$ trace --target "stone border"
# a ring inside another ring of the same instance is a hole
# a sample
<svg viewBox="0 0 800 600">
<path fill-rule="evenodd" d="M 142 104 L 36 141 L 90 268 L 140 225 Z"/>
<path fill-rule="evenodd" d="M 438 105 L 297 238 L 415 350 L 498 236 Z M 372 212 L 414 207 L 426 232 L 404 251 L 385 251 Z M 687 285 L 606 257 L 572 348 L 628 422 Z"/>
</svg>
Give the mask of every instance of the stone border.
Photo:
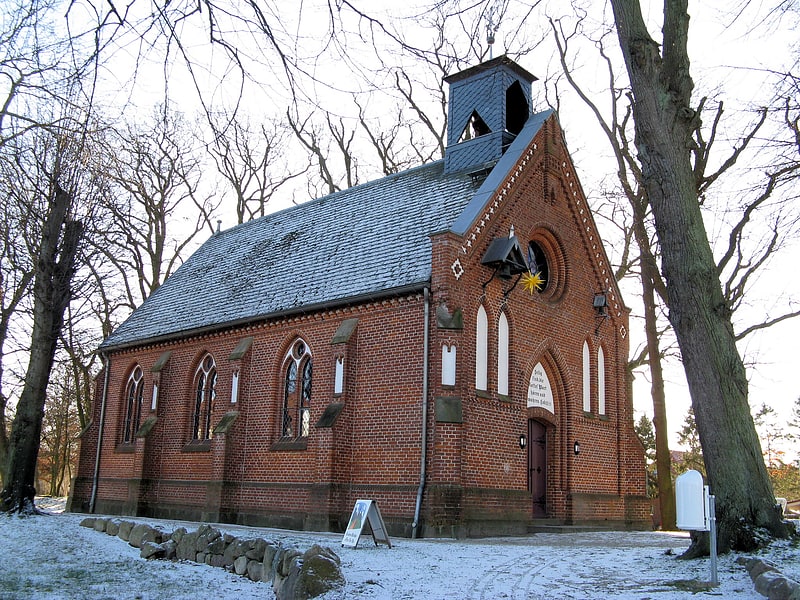
<svg viewBox="0 0 800 600">
<path fill-rule="evenodd" d="M 117 537 L 140 549 L 140 557 L 147 559 L 185 560 L 222 568 L 255 581 L 272 582 L 277 600 L 302 599 L 313 598 L 333 589 L 343 587 L 346 582 L 340 567 L 340 559 L 330 548 L 314 545 L 304 552 L 294 547 L 284 547 L 280 543 L 259 538 L 238 538 L 222 532 L 208 524 L 203 524 L 193 533 L 182 527 L 168 533 L 157 527 L 124 519 L 93 517 L 88 517 L 79 522 L 82 526 Z"/>
<path fill-rule="evenodd" d="M 736 559 L 736 563 L 744 566 L 754 583 L 756 591 L 770 600 L 800 600 L 800 584 L 782 574 L 774 564 L 761 559 L 740 557 Z"/>
</svg>

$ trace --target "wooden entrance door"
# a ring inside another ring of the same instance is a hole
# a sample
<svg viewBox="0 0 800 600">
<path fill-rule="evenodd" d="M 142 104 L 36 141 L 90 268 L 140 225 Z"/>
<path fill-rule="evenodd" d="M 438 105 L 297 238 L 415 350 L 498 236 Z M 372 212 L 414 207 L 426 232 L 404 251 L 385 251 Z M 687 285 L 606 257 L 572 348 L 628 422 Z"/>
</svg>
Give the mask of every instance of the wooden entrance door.
<svg viewBox="0 0 800 600">
<path fill-rule="evenodd" d="M 533 518 L 547 517 L 546 504 L 546 485 L 547 479 L 546 466 L 547 462 L 546 433 L 545 425 L 533 419 L 528 420 L 528 489 L 531 493 L 533 502 L 532 511 Z"/>
</svg>

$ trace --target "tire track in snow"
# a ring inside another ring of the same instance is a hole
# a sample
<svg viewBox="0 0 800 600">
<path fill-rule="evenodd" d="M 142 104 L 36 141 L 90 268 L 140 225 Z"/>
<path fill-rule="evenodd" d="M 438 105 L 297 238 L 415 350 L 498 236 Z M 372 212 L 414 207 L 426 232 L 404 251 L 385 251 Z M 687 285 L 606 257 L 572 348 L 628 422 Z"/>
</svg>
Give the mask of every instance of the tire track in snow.
<svg viewBox="0 0 800 600">
<path fill-rule="evenodd" d="M 464 600 L 494 600 L 500 598 L 509 598 L 513 600 L 525 600 L 531 597 L 530 592 L 531 588 L 540 586 L 537 582 L 540 574 L 552 564 L 539 562 L 533 556 L 523 559 L 517 556 L 501 563 L 493 565 L 468 584 Z"/>
</svg>

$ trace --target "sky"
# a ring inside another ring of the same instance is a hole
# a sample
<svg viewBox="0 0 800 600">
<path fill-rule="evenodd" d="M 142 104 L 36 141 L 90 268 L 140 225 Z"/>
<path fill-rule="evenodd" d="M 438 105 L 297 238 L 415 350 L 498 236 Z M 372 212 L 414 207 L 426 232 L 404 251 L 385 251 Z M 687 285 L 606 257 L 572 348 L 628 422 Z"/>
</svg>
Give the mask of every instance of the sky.
<svg viewBox="0 0 800 600">
<path fill-rule="evenodd" d="M 737 114 L 736 110 L 749 110 L 749 104 L 763 102 L 772 92 L 769 76 L 776 67 L 775 56 L 786 59 L 799 55 L 796 31 L 788 17 L 779 26 L 769 19 L 765 3 L 735 3 L 722 5 L 690 0 L 689 52 L 696 99 L 703 95 L 725 102 L 725 117 Z M 796 375 L 795 341 L 800 333 L 800 317 L 747 337 L 738 345 L 748 369 L 751 406 L 771 405 L 785 422 L 800 392 Z M 614 162 L 596 160 L 598 156 L 608 156 L 602 132 L 586 107 L 563 85 L 562 104 L 559 117 L 566 131 L 566 139 L 581 180 L 612 261 L 618 253 L 614 243 L 615 232 L 596 212 L 602 200 L 597 185 L 604 178 L 614 175 Z M 789 306 L 796 311 L 800 302 L 800 280 L 789 275 L 800 252 L 800 247 L 790 234 L 782 237 L 783 248 L 780 255 L 758 277 L 748 292 L 748 302 L 736 314 L 734 324 L 736 332 L 761 321 L 764 315 L 775 317 Z M 665 373 L 671 447 L 677 447 L 677 436 L 691 403 L 688 387 L 682 366 L 676 358 L 668 362 Z M 729 205 L 724 218 L 707 220 L 708 233 L 720 256 L 731 220 L 739 218 L 738 201 L 746 196 L 743 190 L 732 184 L 720 194 Z M 607 85 L 605 66 L 595 61 L 593 52 L 581 49 L 576 60 L 583 81 L 591 81 L 591 72 L 597 73 L 592 99 L 604 110 L 607 106 L 600 94 Z M 641 310 L 635 281 L 622 282 L 623 299 L 633 311 L 631 319 L 631 354 L 644 344 Z M 643 413 L 652 416 L 650 381 L 646 370 L 638 369 L 634 385 L 634 407 L 638 416 Z M 552 60 L 546 44 L 521 63 L 534 73 L 542 73 L 541 67 Z M 650 30 L 655 39 L 659 39 L 661 2 L 643 2 L 646 18 L 652 23 Z M 736 124 L 724 121 L 718 136 L 717 148 L 738 143 Z M 748 175 L 747 168 L 768 170 L 754 163 L 745 165 L 743 173 Z M 707 108 L 704 121 L 712 120 Z M 610 11 L 608 3 L 602 3 L 603 10 Z M 753 119 L 751 114 L 744 113 L 744 118 Z M 790 457 L 793 449 L 787 445 Z"/>
<path fill-rule="evenodd" d="M 690 2 L 690 52 L 697 93 L 725 99 L 728 115 L 764 98 L 768 70 L 774 68 L 775 56 L 791 56 L 787 49 L 796 45 L 794 29 L 785 22 L 777 27 L 768 20 L 763 3 L 737 3 L 720 7 L 699 0 Z M 352 120 L 353 96 L 368 104 L 381 106 L 381 94 L 369 91 L 357 75 L 364 65 L 377 66 L 380 58 L 369 50 L 373 30 L 367 22 L 348 17 L 343 24 L 350 31 L 342 45 L 331 44 L 326 1 L 306 0 L 296 5 L 263 3 L 275 36 L 290 58 L 301 60 L 315 79 L 303 77 L 309 97 L 325 110 L 339 110 Z M 252 81 L 243 83 L 219 47 L 210 50 L 204 37 L 183 24 L 184 49 L 204 66 L 195 71 L 207 102 L 229 104 L 243 85 L 245 104 L 254 115 L 283 115 L 292 98 L 280 83 L 286 75 L 263 37 L 258 50 L 241 43 Z M 793 371 L 795 367 L 793 342 L 800 333 L 800 320 L 796 319 L 746 338 L 739 346 L 749 370 L 751 405 L 758 407 L 763 401 L 772 405 L 785 420 L 800 392 Z M 178 59 L 164 67 L 134 68 L 133 57 L 138 46 L 128 45 L 103 74 L 114 93 L 109 102 L 141 102 L 143 97 L 161 98 L 159 92 L 167 88 L 185 112 L 198 108 L 197 96 Z M 596 210 L 602 201 L 600 182 L 614 174 L 613 163 L 597 159 L 608 155 L 602 135 L 590 113 L 562 81 L 560 121 L 590 204 Z M 789 276 L 799 249 L 791 239 L 786 239 L 787 248 L 749 292 L 752 304 L 736 314 L 737 329 L 760 320 L 765 313 L 774 315 L 785 308 L 787 297 L 800 301 L 800 279 Z M 416 15 L 415 19 L 387 21 L 420 47 L 431 44 L 430 31 L 420 27 L 429 16 L 429 2 L 398 3 L 374 0 L 352 4 L 385 21 L 385 15 Z M 674 444 L 691 401 L 680 363 L 673 359 L 666 372 L 671 440 Z M 499 23 L 493 52 L 495 56 L 548 28 L 540 13 L 532 13 L 524 23 L 510 17 Z M 518 60 L 523 67 L 540 77 L 539 102 L 545 103 L 545 76 L 555 73 L 552 40 L 544 36 L 542 44 Z M 578 72 L 603 108 L 607 107 L 600 93 L 606 84 L 604 71 L 593 48 L 582 48 L 575 57 Z M 632 353 L 643 341 L 636 285 L 622 284 L 625 301 L 633 309 L 631 343 Z M 737 199 L 745 194 L 733 186 L 723 192 L 731 198 L 727 220 L 708 221 L 711 239 L 723 239 L 729 221 L 738 218 Z M 638 413 L 652 415 L 649 382 L 643 371 L 635 379 L 634 406 Z M 656 1 L 643 3 L 654 36 L 658 37 L 660 6 Z M 276 210 L 309 196 L 302 186 L 272 204 Z M 613 263 L 615 255 L 614 232 L 600 219 L 596 218 Z M 392 66 L 412 63 L 407 53 L 394 50 L 380 56 Z M 736 144 L 737 128 L 725 121 L 718 145 Z M 520 14 L 530 3 L 510 0 L 510 12 Z M 550 15 L 563 9 L 563 2 L 553 1 L 543 3 Z M 611 11 L 607 3 L 583 2 L 594 11 Z M 246 39 L 246 28 L 232 16 L 232 23 Z M 233 226 L 230 215 L 222 214 L 223 227 Z M 392 82 L 377 80 L 371 82 L 378 90 Z M 255 62 L 261 52 L 274 59 Z M 221 81 L 215 78 L 223 70 L 225 74 Z"/>
<path fill-rule="evenodd" d="M 677 556 L 689 546 L 688 532 L 601 532 L 543 533 L 519 537 L 455 540 L 390 538 L 391 546 L 374 544 L 369 535 L 361 537 L 355 548 L 341 547 L 342 534 L 303 532 L 225 525 L 216 526 L 222 532 L 245 538 L 259 537 L 304 551 L 316 542 L 333 550 L 340 558 L 346 587 L 318 597 L 322 600 L 357 598 L 372 600 L 451 600 L 598 599 L 640 600 L 647 597 L 662 600 L 720 598 L 735 600 L 759 597 L 745 569 L 734 562 L 739 555 L 732 553 L 718 557 L 718 586 L 695 593 L 686 590 L 704 586 L 711 578 L 710 559 L 682 561 Z M 183 561 L 147 560 L 122 539 L 78 525 L 86 515 L 63 513 L 64 499 L 39 499 L 38 504 L 51 514 L 27 518 L 0 514 L 0 597 L 21 600 L 133 599 L 142 600 L 193 600 L 199 597 L 236 600 L 274 598 L 270 582 L 253 582 L 219 568 Z M 752 555 L 773 562 L 785 576 L 800 582 L 800 548 L 787 542 L 775 542 L 768 550 Z M 170 533 L 180 526 L 195 531 L 199 524 L 136 518 Z"/>
</svg>

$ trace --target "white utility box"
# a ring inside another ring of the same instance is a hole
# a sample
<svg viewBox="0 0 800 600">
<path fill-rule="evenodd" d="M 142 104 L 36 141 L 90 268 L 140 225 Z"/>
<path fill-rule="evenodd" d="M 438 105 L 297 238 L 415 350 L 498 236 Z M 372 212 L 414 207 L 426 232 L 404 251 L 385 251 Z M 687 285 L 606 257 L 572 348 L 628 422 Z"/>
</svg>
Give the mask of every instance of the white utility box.
<svg viewBox="0 0 800 600">
<path fill-rule="evenodd" d="M 683 530 L 710 531 L 710 521 L 708 495 L 708 487 L 704 486 L 702 474 L 695 470 L 689 470 L 676 478 L 675 483 L 676 505 L 676 523 L 678 528 Z"/>
</svg>

